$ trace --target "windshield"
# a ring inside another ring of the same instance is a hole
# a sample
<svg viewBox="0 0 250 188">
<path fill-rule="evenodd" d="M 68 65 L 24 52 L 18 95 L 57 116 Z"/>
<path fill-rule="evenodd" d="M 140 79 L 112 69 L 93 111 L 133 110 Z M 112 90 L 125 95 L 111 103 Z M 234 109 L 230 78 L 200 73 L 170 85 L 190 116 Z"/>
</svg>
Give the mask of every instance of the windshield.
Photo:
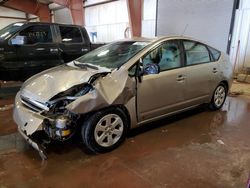
<svg viewBox="0 0 250 188">
<path fill-rule="evenodd" d="M 107 45 L 90 52 L 76 60 L 77 61 L 81 63 L 87 63 L 95 65 L 112 69 L 118 68 L 128 61 L 130 59 L 147 45 L 150 43 L 148 42 L 142 42 L 128 41 L 126 42 L 118 42 Z"/>
<path fill-rule="evenodd" d="M 15 24 L 11 24 L 1 30 L 0 31 L 0 39 L 6 40 L 7 39 L 11 36 L 12 36 L 12 34 L 16 33 L 19 29 L 24 23 L 13 23 Z"/>
</svg>

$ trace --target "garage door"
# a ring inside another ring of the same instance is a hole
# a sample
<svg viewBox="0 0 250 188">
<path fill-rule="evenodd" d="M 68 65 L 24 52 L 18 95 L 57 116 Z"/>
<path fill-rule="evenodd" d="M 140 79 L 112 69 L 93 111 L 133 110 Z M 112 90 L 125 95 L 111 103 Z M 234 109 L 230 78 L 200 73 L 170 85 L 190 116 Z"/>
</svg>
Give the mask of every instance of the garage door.
<svg viewBox="0 0 250 188">
<path fill-rule="evenodd" d="M 157 36 L 168 35 L 183 35 L 196 38 L 196 39 L 201 40 L 225 52 L 227 51 L 227 47 L 229 39 L 229 35 L 231 23 L 232 14 L 234 5 L 234 0 L 169 0 L 158 0 L 157 10 L 157 19 L 156 34 Z"/>
</svg>

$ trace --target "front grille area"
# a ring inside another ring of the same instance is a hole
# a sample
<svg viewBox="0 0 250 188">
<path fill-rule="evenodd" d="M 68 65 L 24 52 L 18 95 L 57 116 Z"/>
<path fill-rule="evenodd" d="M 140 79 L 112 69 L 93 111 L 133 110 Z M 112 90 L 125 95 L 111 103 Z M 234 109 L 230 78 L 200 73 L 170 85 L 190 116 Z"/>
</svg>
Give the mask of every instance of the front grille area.
<svg viewBox="0 0 250 188">
<path fill-rule="evenodd" d="M 41 103 L 34 101 L 33 101 L 28 98 L 21 96 L 21 101 L 24 106 L 25 106 L 29 109 L 36 112 L 40 112 L 46 110 L 47 108 L 47 106 Z"/>
</svg>

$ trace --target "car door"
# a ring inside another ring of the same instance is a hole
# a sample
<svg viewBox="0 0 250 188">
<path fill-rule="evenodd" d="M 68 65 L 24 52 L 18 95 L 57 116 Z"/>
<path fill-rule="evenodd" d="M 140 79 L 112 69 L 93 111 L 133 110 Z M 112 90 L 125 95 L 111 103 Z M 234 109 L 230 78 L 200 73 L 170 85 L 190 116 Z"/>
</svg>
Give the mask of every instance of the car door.
<svg viewBox="0 0 250 188">
<path fill-rule="evenodd" d="M 166 114 L 183 108 L 184 97 L 184 93 L 186 85 L 185 74 L 185 67 L 183 67 L 183 56 L 182 49 L 178 40 L 169 40 L 171 41 L 166 41 L 148 53 L 142 58 L 142 62 L 144 67 L 144 74 L 142 80 L 137 86 L 137 105 L 138 117 L 140 122 Z M 155 67 L 151 65 L 157 65 L 160 69 L 158 75 L 152 70 L 150 70 L 150 67 Z"/>
<path fill-rule="evenodd" d="M 82 33 L 80 28 L 75 26 L 68 26 L 58 25 L 58 32 L 59 32 L 61 37 L 60 48 L 62 51 L 63 58 L 65 62 L 68 62 L 73 60 L 90 51 L 90 45 L 89 41 L 84 40 L 85 38 L 84 36 L 88 33 Z"/>
<path fill-rule="evenodd" d="M 14 66 L 18 66 L 18 60 L 17 56 L 16 49 L 14 46 L 8 45 L 7 41 L 0 41 L 0 80 L 4 80 L 7 81 L 12 80 L 16 80 L 17 77 L 16 77 L 19 73 L 19 69 Z"/>
<path fill-rule="evenodd" d="M 36 24 L 34 25 L 30 25 L 16 35 L 24 37 L 25 43 L 21 45 L 16 46 L 18 59 L 19 59 L 19 67 L 22 71 L 21 77 L 26 78 L 44 70 L 57 65 L 61 64 L 62 62 L 58 45 L 53 38 L 53 31 L 50 24 Z"/>
<path fill-rule="evenodd" d="M 183 42 L 185 52 L 186 77 L 187 88 L 185 92 L 185 100 L 188 106 L 196 105 L 201 103 L 208 102 L 210 94 L 211 94 L 211 88 L 214 81 L 213 76 L 210 75 L 213 74 L 217 74 L 217 64 L 213 63 L 208 49 L 207 46 L 201 43 L 193 41 L 185 40 Z"/>
</svg>

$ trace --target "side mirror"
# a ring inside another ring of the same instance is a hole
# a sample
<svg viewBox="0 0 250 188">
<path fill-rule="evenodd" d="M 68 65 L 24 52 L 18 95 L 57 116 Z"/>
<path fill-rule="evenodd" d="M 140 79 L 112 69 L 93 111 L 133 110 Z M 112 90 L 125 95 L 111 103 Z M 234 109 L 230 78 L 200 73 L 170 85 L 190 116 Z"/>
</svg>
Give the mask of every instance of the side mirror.
<svg viewBox="0 0 250 188">
<path fill-rule="evenodd" d="M 10 44 L 13 45 L 19 45 L 17 46 L 21 45 L 24 45 L 26 42 L 26 37 L 24 36 L 20 36 L 18 35 L 16 36 L 10 40 Z"/>
</svg>

